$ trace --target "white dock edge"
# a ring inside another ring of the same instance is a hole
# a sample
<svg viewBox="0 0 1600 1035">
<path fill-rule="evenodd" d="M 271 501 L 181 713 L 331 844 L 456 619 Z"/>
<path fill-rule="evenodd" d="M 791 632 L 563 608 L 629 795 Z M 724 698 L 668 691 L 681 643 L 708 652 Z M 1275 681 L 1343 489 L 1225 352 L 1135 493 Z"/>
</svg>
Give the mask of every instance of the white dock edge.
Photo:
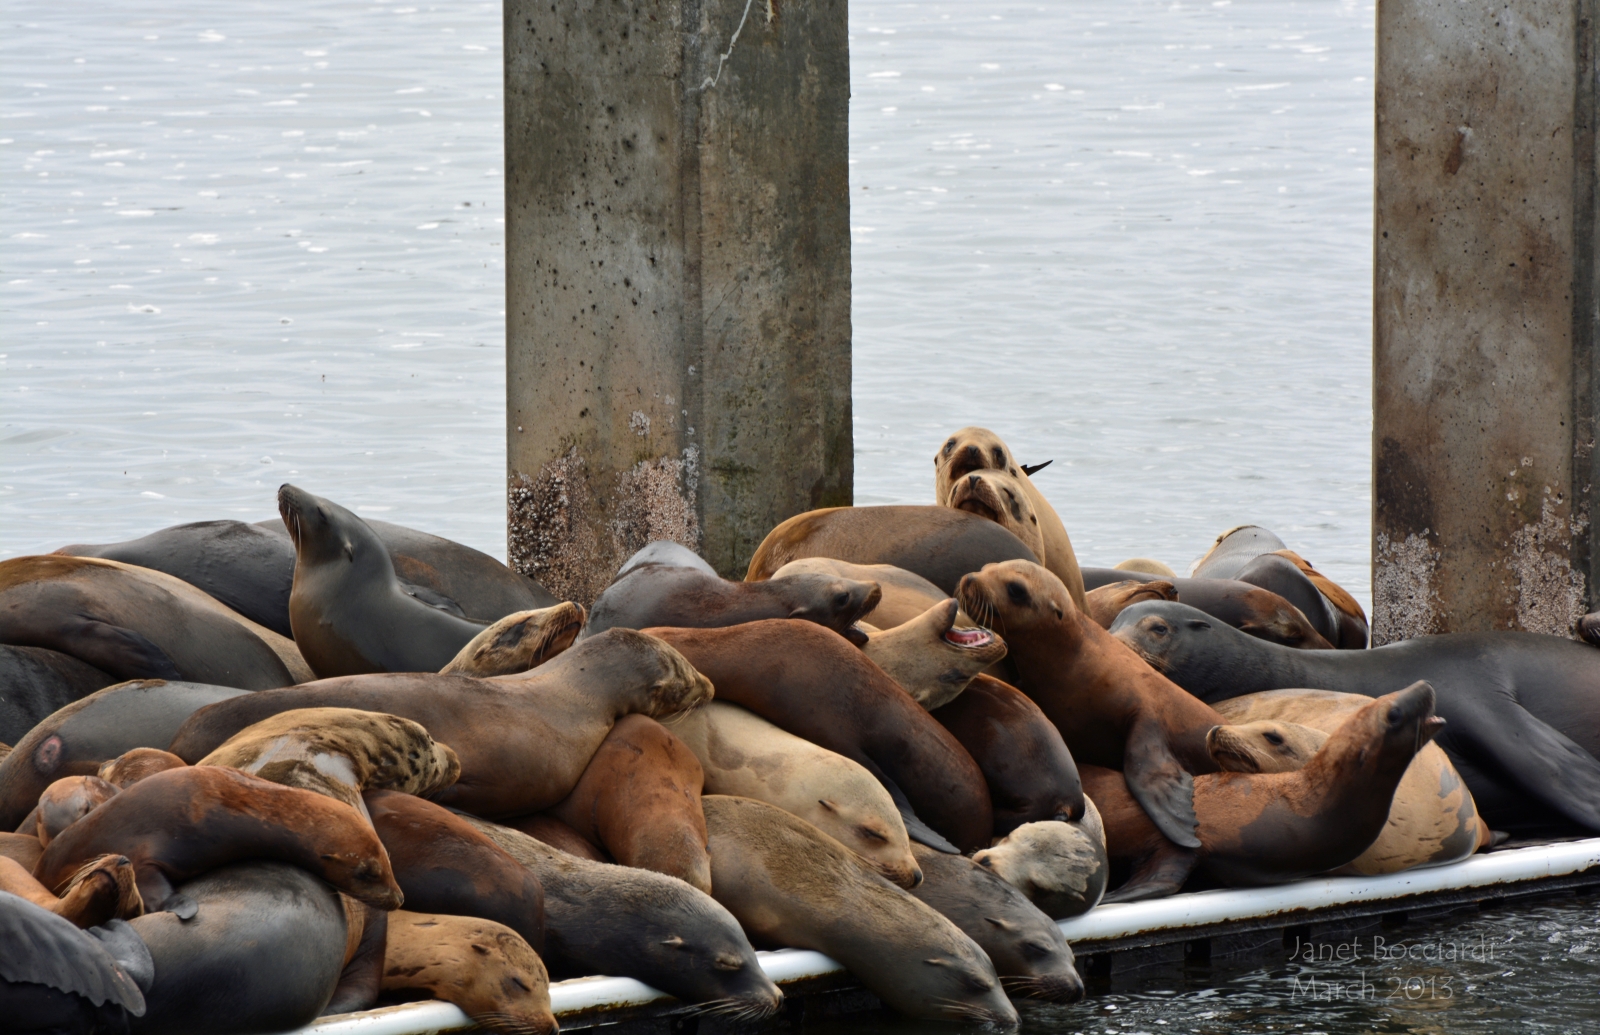
<svg viewBox="0 0 1600 1035">
<path fill-rule="evenodd" d="M 1160 931 L 1182 929 L 1310 910 L 1570 875 L 1600 867 L 1600 837 L 1579 841 L 1481 854 L 1457 864 L 1374 877 L 1336 877 L 1309 879 L 1274 887 L 1193 892 L 1151 901 L 1100 906 L 1085 915 L 1059 922 L 1064 935 L 1073 943 L 1104 941 Z M 324 1018 L 294 1035 L 427 1035 L 469 1028 L 472 1022 L 454 1005 L 432 1001 Z M 614 1010 L 671 998 L 634 979 L 598 976 L 564 981 L 551 985 L 552 1010 L 559 1018 L 599 1009 Z M 790 949 L 756 953 L 764 971 L 778 985 L 838 973 L 844 969 L 829 957 L 815 951 Z"/>
</svg>

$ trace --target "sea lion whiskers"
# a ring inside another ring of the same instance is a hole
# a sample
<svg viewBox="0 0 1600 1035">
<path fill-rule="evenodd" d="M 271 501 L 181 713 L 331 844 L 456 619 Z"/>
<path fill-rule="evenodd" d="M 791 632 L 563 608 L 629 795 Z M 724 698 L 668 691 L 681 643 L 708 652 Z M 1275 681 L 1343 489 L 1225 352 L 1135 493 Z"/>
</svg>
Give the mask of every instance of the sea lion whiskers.
<svg viewBox="0 0 1600 1035">
<path fill-rule="evenodd" d="M 774 1015 L 781 1006 L 781 998 L 758 998 L 750 996 L 731 996 L 693 1005 L 688 1012 L 692 1017 L 715 1016 L 738 1023 L 762 1021 Z"/>
<path fill-rule="evenodd" d="M 1084 990 L 1081 981 L 1074 982 L 1061 975 L 1002 975 L 1000 979 L 1002 987 L 1011 998 L 1021 997 L 1059 1003 L 1075 1002 L 1083 998 Z"/>
</svg>

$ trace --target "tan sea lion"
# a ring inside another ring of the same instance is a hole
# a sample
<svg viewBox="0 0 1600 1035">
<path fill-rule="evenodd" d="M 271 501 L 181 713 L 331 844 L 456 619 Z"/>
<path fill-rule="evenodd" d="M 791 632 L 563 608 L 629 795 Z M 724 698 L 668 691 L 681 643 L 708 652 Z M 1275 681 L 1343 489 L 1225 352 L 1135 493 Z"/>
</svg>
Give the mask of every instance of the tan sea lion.
<svg viewBox="0 0 1600 1035">
<path fill-rule="evenodd" d="M 383 992 L 418 992 L 456 1005 L 484 1030 L 509 1035 L 552 1035 L 558 1027 L 550 1002 L 548 972 L 538 955 L 518 933 L 501 924 L 482 919 L 397 910 L 389 916 L 382 982 Z"/>
<path fill-rule="evenodd" d="M 36 812 L 36 834 L 42 845 L 47 847 L 57 835 L 118 793 L 119 789 L 96 776 L 73 776 L 60 779 L 52 783 L 41 796 Z"/>
<path fill-rule="evenodd" d="M 1459 861 L 1495 842 L 1494 834 L 1478 814 L 1474 800 L 1442 748 L 1430 742 L 1419 750 L 1396 789 L 1385 827 L 1372 844 L 1354 860 L 1333 872 L 1372 875 Z M 1366 696 L 1322 691 L 1283 690 L 1220 701 L 1218 710 L 1234 724 L 1216 728 L 1207 737 L 1221 769 L 1234 772 L 1283 772 L 1301 769 L 1348 717 L 1371 701 Z"/>
<path fill-rule="evenodd" d="M 1103 899 L 1109 877 L 1109 864 L 1102 818 L 1092 799 L 1086 796 L 1084 818 L 1075 822 L 1041 821 L 1020 825 L 991 847 L 974 854 L 972 862 L 994 873 L 1017 888 L 1053 920 L 1084 914 Z"/>
<path fill-rule="evenodd" d="M 529 670 L 567 649 L 576 639 L 584 624 L 585 610 L 573 602 L 564 602 L 547 608 L 515 612 L 491 624 L 466 644 L 451 661 L 439 670 L 444 673 L 486 677 L 513 674 Z"/>
<path fill-rule="evenodd" d="M 678 652 L 660 640 L 632 630 L 615 629 L 583 641 L 530 672 L 487 679 L 431 673 L 387 673 L 337 678 L 233 699 L 196 713 L 177 733 L 167 748 L 187 760 L 202 758 L 242 728 L 281 712 L 304 707 L 350 707 L 402 716 L 421 724 L 435 740 L 453 747 L 461 764 L 461 779 L 433 795 L 441 804 L 487 817 L 516 816 L 548 808 L 569 794 L 618 717 L 635 711 L 657 718 L 668 717 L 711 699 L 713 685 Z M 819 627 L 814 627 L 859 657 L 859 650 Z"/>
<path fill-rule="evenodd" d="M 706 829 L 700 801 L 705 774 L 693 751 L 659 723 L 643 715 L 621 716 L 601 744 L 571 794 L 548 811 L 585 837 L 603 846 L 617 863 L 675 876 L 704 892 L 710 893 L 710 863 L 706 851 Z"/>
<path fill-rule="evenodd" d="M 0 891 L 16 894 L 70 921 L 79 928 L 89 928 L 101 925 L 112 919 L 128 919 L 143 914 L 143 904 L 138 893 L 132 863 L 124 856 L 108 854 L 90 861 L 73 876 L 59 897 L 34 878 L 30 870 L 12 858 L 0 856 Z"/>
<path fill-rule="evenodd" d="M 1087 591 L 1087 615 L 1103 628 L 1108 629 L 1118 614 L 1128 606 L 1147 600 L 1178 600 L 1178 592 L 1171 581 L 1157 580 L 1145 582 L 1128 580 L 1109 584 Z"/>
<path fill-rule="evenodd" d="M 762 802 L 737 797 L 707 796 L 703 801 L 711 838 L 712 880 L 716 898 L 729 909 L 752 936 L 769 944 L 817 950 L 838 961 L 891 1008 L 913 1017 L 1015 1027 L 1017 1014 L 1003 993 L 992 963 L 980 948 L 945 917 L 875 873 L 848 850 L 798 817 Z"/>
<path fill-rule="evenodd" d="M 704 774 L 704 793 L 760 800 L 806 820 L 844 845 L 890 881 L 907 888 L 922 880 L 902 819 L 891 796 L 869 771 L 850 759 L 794 735 L 735 704 L 714 701 L 672 722 L 671 730 L 700 760 Z"/>
<path fill-rule="evenodd" d="M 1222 722 L 1219 714 L 1152 669 L 1141 657 L 1076 608 L 1057 576 L 1032 562 L 1008 561 L 964 577 L 956 593 L 969 613 L 985 625 L 1003 627 L 1021 688 L 1059 728 L 1076 761 L 1123 769 L 1131 791 L 1165 835 L 1179 845 L 1198 847 L 1192 800 L 1192 775 L 1216 770 L 1205 744 L 1206 731 Z"/>
<path fill-rule="evenodd" d="M 1022 540 L 1047 567 L 1050 559 L 1029 492 L 1021 485 L 1021 476 L 1015 477 L 1005 471 L 981 469 L 972 471 L 952 481 L 943 505 L 978 515 L 1001 525 Z"/>
<path fill-rule="evenodd" d="M 43 847 L 39 842 L 36 834 L 28 833 L 0 832 L 0 855 L 18 862 L 31 874 L 43 852 Z"/>
<path fill-rule="evenodd" d="M 1085 610 L 1084 588 L 1075 553 L 1064 525 L 1055 510 L 1033 482 L 1031 474 L 1044 465 L 1029 469 L 1017 462 L 1006 443 L 988 429 L 968 426 L 948 437 L 935 456 L 935 501 L 942 505 L 953 506 L 949 501 L 957 481 L 976 471 L 991 470 L 1010 475 L 1029 497 L 1044 545 L 1046 558 L 1035 558 L 1060 578 L 1080 610 Z"/>
<path fill-rule="evenodd" d="M 141 747 L 132 749 L 103 764 L 96 775 L 118 789 L 123 789 L 154 773 L 182 767 L 187 764 L 175 755 L 162 749 Z"/>
<path fill-rule="evenodd" d="M 979 673 L 1006 656 L 1006 645 L 1000 637 L 985 629 L 955 627 L 960 607 L 954 599 L 945 599 L 903 624 L 870 632 L 861 650 L 927 710 L 937 709 L 955 699 Z"/>
<path fill-rule="evenodd" d="M 366 813 L 361 794 L 367 790 L 394 790 L 428 797 L 455 782 L 461 772 L 460 762 L 451 747 L 435 742 L 420 723 L 393 715 L 347 708 L 299 708 L 275 714 L 241 730 L 195 764 L 199 765 L 228 766 L 285 786 L 302 788 L 332 797 Z"/>
<path fill-rule="evenodd" d="M 355 898 L 383 908 L 396 908 L 402 901 L 380 841 L 358 811 L 317 793 L 282 786 L 221 766 L 194 766 L 157 773 L 129 787 L 62 832 L 45 849 L 34 874 L 49 889 L 61 888 L 87 860 L 112 852 L 128 856 L 135 865 L 140 893 L 148 910 L 166 909 L 177 896 L 173 885 L 220 866 L 243 859 L 276 859 L 299 866 Z"/>
<path fill-rule="evenodd" d="M 876 583 L 880 587 L 881 599 L 865 619 L 878 629 L 888 629 L 912 620 L 940 602 L 949 598 L 949 594 L 921 576 L 890 564 L 859 564 L 826 557 L 802 557 L 785 564 L 773 574 L 773 578 L 795 574 L 825 574 L 862 582 Z M 956 626 L 968 628 L 975 624 L 964 613 L 958 613 Z"/>
<path fill-rule="evenodd" d="M 1176 571 L 1162 561 L 1146 557 L 1135 557 L 1126 559 L 1112 566 L 1115 570 L 1132 572 L 1153 575 L 1159 577 L 1171 578 L 1176 576 Z"/>
</svg>

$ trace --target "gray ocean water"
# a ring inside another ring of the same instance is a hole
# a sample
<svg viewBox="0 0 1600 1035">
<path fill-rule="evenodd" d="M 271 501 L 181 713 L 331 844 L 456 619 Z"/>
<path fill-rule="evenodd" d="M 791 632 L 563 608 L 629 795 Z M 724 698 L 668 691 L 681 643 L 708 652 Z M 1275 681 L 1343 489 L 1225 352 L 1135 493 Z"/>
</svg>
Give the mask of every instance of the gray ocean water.
<svg viewBox="0 0 1600 1035">
<path fill-rule="evenodd" d="M 970 422 L 998 429 L 1026 462 L 1055 461 L 1036 480 L 1063 515 L 1085 564 L 1152 554 L 1182 569 L 1225 527 L 1261 522 L 1368 602 L 1373 7 L 1341 0 L 914 4 L 856 0 L 851 5 L 856 500 L 931 503 L 931 456 L 947 432 Z M 331 1 L 302 7 L 194 0 L 180 8 L 107 0 L 89 7 L 18 0 L 6 7 L 0 53 L 0 557 L 132 537 L 178 521 L 271 515 L 275 486 L 288 479 L 359 510 L 504 554 L 503 309 L 500 11 L 497 3 L 397 6 Z M 1454 965 L 1454 997 L 1354 1005 L 1293 995 L 1287 971 L 1214 968 L 1060 1010 L 1028 1010 L 1028 1028 L 1062 1035 L 1077 1031 L 1579 1031 L 1594 1017 L 1596 931 L 1593 901 L 1446 923 L 1450 938 L 1504 940 L 1500 968 Z"/>
</svg>

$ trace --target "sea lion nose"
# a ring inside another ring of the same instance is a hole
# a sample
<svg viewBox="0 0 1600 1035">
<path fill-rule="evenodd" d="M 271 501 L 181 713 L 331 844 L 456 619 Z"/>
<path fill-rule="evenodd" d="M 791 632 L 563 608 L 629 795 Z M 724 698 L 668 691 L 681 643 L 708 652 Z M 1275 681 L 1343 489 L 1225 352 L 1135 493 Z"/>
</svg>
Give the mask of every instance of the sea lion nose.
<svg viewBox="0 0 1600 1035">
<path fill-rule="evenodd" d="M 969 475 L 969 486 L 975 487 L 979 482 L 979 476 L 975 473 Z"/>
</svg>

